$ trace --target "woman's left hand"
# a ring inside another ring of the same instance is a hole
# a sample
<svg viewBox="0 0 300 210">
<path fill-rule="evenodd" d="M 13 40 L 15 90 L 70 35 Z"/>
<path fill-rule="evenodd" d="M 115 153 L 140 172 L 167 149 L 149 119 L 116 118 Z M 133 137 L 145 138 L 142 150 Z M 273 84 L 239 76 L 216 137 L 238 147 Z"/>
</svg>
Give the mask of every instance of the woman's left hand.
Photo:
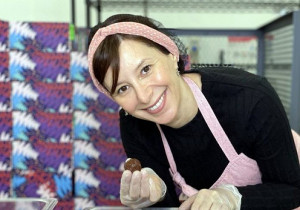
<svg viewBox="0 0 300 210">
<path fill-rule="evenodd" d="M 238 209 L 237 205 L 239 201 L 237 199 L 233 192 L 229 190 L 220 188 L 216 188 L 212 189 L 203 189 L 201 190 L 196 194 L 190 197 L 185 201 L 183 202 L 179 208 L 179 210 L 211 210 L 233 210 Z"/>
</svg>

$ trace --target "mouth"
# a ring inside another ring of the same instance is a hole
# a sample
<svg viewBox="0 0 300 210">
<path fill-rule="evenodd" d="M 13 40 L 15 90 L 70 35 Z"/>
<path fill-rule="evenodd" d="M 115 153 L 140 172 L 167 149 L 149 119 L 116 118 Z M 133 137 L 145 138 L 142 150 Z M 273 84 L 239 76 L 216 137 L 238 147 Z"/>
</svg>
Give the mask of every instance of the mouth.
<svg viewBox="0 0 300 210">
<path fill-rule="evenodd" d="M 149 113 L 154 114 L 155 114 L 161 111 L 163 108 L 165 104 L 166 92 L 164 92 L 161 96 L 156 102 L 155 104 L 150 107 L 149 107 L 146 109 Z"/>
</svg>

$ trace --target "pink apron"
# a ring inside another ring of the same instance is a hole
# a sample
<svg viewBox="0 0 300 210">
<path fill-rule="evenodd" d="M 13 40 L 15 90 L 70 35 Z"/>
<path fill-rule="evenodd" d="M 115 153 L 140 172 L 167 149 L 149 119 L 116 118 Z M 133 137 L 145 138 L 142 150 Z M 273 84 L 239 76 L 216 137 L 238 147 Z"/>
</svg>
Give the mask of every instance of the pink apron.
<svg viewBox="0 0 300 210">
<path fill-rule="evenodd" d="M 235 186 L 240 186 L 253 185 L 257 184 L 262 183 L 261 178 L 261 174 L 258 166 L 256 161 L 248 157 L 242 153 L 238 155 L 221 126 L 208 102 L 198 86 L 190 79 L 187 77 L 182 77 L 190 87 L 197 102 L 198 107 L 208 126 L 219 145 L 229 161 L 229 162 L 222 174 L 219 178 L 210 188 L 216 187 L 223 184 L 231 184 Z M 160 126 L 157 124 L 159 130 L 161 135 L 164 147 L 170 167 L 170 172 L 174 182 L 180 186 L 182 191 L 185 195 L 189 197 L 200 191 L 186 184 L 184 179 L 177 170 L 175 162 L 173 156 L 166 138 Z"/>
</svg>

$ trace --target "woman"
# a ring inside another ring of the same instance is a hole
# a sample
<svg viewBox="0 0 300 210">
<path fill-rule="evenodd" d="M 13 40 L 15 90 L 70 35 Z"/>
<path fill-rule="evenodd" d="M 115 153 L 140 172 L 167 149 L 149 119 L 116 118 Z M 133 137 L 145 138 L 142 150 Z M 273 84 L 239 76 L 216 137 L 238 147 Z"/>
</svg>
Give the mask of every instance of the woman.
<svg viewBox="0 0 300 210">
<path fill-rule="evenodd" d="M 300 172 L 299 163 L 288 120 L 278 97 L 266 79 L 236 68 L 196 68 L 186 71 L 177 46 L 167 33 L 156 26 L 154 21 L 145 17 L 125 14 L 112 16 L 92 29 L 89 38 L 89 70 L 94 83 L 100 91 L 117 102 L 122 108 L 120 112 L 120 125 L 122 141 L 128 157 L 139 159 L 143 167 L 141 171 L 124 170 L 121 180 L 120 198 L 122 203 L 133 208 L 140 208 L 150 206 L 180 207 L 182 209 L 291 209 L 300 206 Z"/>
</svg>

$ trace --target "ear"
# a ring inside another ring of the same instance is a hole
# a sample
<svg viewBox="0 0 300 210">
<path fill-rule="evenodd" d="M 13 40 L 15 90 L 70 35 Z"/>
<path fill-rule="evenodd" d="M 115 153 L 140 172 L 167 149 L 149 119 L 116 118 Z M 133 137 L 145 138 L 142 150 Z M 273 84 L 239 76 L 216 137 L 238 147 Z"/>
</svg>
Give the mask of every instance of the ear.
<svg viewBox="0 0 300 210">
<path fill-rule="evenodd" d="M 174 60 L 177 64 L 177 57 L 171 53 L 169 55 L 171 56 L 172 60 Z"/>
<path fill-rule="evenodd" d="M 177 61 L 177 57 L 174 55 L 170 53 L 169 55 L 171 59 L 174 64 L 174 67 L 177 68 L 178 66 Z"/>
</svg>

